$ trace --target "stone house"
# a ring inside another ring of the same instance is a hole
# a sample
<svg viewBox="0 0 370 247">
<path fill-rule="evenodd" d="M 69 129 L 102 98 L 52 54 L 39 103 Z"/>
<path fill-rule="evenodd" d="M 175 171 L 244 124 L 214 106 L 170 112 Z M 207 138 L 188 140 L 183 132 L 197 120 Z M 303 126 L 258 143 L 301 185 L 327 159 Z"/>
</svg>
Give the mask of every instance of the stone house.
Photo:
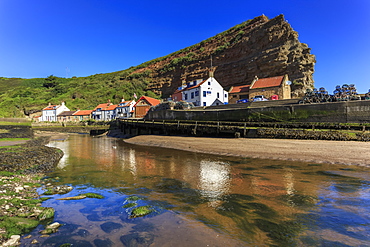
<svg viewBox="0 0 370 247">
<path fill-rule="evenodd" d="M 253 99 L 256 95 L 262 95 L 266 98 L 271 99 L 272 96 L 276 98 L 276 94 L 278 99 L 291 99 L 291 86 L 290 88 L 291 83 L 287 75 L 283 75 L 285 76 L 279 76 L 259 79 L 258 77 L 255 78 L 251 84 L 249 88 L 249 99 Z"/>
<path fill-rule="evenodd" d="M 76 111 L 73 115 L 74 117 L 74 121 L 86 121 L 91 119 L 92 111 L 93 110 L 80 110 Z"/>
<path fill-rule="evenodd" d="M 249 101 L 249 92 L 250 84 L 246 84 L 248 85 L 234 86 L 232 86 L 229 90 L 229 104 L 233 104 L 237 103 L 238 100 L 243 99 L 248 99 Z"/>
<path fill-rule="evenodd" d="M 57 116 L 57 121 L 60 122 L 68 122 L 75 121 L 75 119 L 73 115 L 73 114 L 77 112 L 75 111 L 65 111 L 63 112 L 58 115 Z"/>
</svg>

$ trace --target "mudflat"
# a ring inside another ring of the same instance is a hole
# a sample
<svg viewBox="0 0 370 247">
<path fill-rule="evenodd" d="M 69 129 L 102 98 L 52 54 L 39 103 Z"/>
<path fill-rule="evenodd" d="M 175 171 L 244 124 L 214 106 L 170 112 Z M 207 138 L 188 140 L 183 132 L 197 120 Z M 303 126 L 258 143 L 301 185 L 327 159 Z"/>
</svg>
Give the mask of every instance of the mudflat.
<svg viewBox="0 0 370 247">
<path fill-rule="evenodd" d="M 241 138 L 218 138 L 196 137 L 162 136 L 154 135 L 142 135 L 123 140 L 124 142 L 132 144 L 176 149 L 202 153 L 255 158 L 272 159 L 299 161 L 321 163 L 357 165 L 370 167 L 370 142 L 342 141 L 306 140 L 284 139 Z"/>
<path fill-rule="evenodd" d="M 0 146 L 10 146 L 14 145 L 23 144 L 27 142 L 27 140 L 17 140 L 13 141 L 0 141 Z"/>
</svg>

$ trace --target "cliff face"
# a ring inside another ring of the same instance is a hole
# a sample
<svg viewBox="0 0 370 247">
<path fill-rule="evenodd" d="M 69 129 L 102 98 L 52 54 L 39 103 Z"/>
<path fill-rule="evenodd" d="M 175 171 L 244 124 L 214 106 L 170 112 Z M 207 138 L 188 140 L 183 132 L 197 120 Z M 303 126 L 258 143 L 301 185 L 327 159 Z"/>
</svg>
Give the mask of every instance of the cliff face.
<svg viewBox="0 0 370 247">
<path fill-rule="evenodd" d="M 270 20 L 264 16 L 257 17 L 232 28 L 207 40 L 164 57 L 142 64 L 135 68 L 130 76 L 147 74 L 151 80 L 148 89 L 160 94 L 164 97 L 171 95 L 184 80 L 189 81 L 208 78 L 208 71 L 211 66 L 211 56 L 213 65 L 216 69 L 215 78 L 226 88 L 230 86 L 251 83 L 255 76 L 262 78 L 288 74 L 289 78 L 293 83 L 292 88 L 293 96 L 302 95 L 305 89 L 313 87 L 313 76 L 315 60 L 315 56 L 310 53 L 310 48 L 298 40 L 298 35 L 285 20 L 282 14 Z"/>
</svg>

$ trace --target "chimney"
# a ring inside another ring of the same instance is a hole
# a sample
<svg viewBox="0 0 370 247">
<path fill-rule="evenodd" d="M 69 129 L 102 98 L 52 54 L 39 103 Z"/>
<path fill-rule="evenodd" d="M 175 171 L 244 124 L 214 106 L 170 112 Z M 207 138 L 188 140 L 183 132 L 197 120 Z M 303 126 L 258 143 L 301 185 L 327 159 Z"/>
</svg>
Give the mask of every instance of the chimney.
<svg viewBox="0 0 370 247">
<path fill-rule="evenodd" d="M 256 76 L 258 75 L 256 75 L 249 88 L 253 88 L 254 85 L 257 80 L 258 82 L 259 78 Z"/>
<path fill-rule="evenodd" d="M 121 102 L 124 102 L 125 101 L 124 97 L 122 97 Z"/>
<path fill-rule="evenodd" d="M 50 101 L 48 104 L 49 108 L 51 105 Z"/>
</svg>

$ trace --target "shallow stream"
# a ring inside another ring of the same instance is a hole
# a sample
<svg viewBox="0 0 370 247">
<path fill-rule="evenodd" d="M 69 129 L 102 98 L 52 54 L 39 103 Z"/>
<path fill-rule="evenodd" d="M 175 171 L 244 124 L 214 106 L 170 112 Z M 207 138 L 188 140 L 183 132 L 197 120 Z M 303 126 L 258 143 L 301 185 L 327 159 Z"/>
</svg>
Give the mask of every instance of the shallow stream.
<svg viewBox="0 0 370 247">
<path fill-rule="evenodd" d="M 217 156 L 173 150 L 129 145 L 117 139 L 105 137 L 99 138 L 76 134 L 70 136 L 68 140 L 51 142 L 50 146 L 57 147 L 63 150 L 65 154 L 55 171 L 49 174 L 54 185 L 68 184 L 75 188 L 65 195 L 53 195 L 42 204 L 46 207 L 53 207 L 56 212 L 53 221 L 63 224 L 58 231 L 47 237 L 41 237 L 39 231 L 44 229 L 45 225 L 38 226 L 32 233 L 22 236 L 21 246 L 30 246 L 31 241 L 35 239 L 39 242 L 38 246 L 58 246 L 68 243 L 74 246 L 192 246 L 368 246 L 370 242 L 370 169 L 354 166 L 316 164 L 310 163 Z M 66 197 L 74 196 L 89 192 L 102 194 L 105 199 L 89 198 L 78 200 L 57 200 Z M 133 217 L 132 211 L 139 206 L 148 206 L 152 213 L 142 217 Z M 33 236 L 25 239 L 29 235 Z"/>
</svg>

